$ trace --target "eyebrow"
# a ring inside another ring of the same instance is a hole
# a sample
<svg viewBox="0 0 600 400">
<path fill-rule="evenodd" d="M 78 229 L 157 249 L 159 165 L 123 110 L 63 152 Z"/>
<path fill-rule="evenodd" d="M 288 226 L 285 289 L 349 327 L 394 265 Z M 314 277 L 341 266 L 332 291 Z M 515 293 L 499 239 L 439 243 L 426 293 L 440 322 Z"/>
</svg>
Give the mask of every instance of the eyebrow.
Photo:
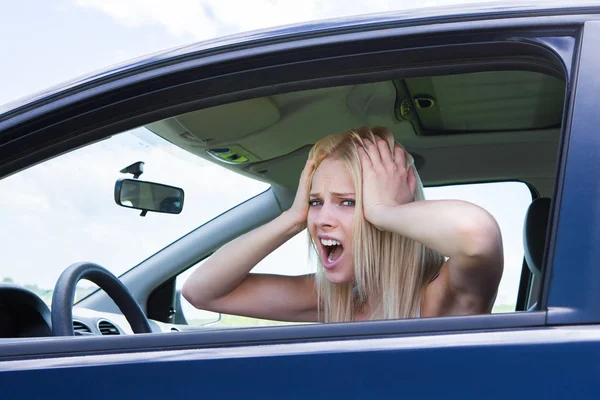
<svg viewBox="0 0 600 400">
<path fill-rule="evenodd" d="M 331 195 L 335 197 L 348 197 L 355 196 L 355 193 L 351 192 L 339 193 L 341 192 L 330 192 Z M 308 196 L 313 197 L 319 197 L 320 194 L 318 193 L 312 193 Z"/>
</svg>

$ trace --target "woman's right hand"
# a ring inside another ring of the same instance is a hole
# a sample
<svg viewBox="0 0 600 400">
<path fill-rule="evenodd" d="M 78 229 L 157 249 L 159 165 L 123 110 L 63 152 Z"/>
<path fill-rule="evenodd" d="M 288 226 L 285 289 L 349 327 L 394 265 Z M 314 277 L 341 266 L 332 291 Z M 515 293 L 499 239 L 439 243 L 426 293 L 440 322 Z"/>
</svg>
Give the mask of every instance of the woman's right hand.
<svg viewBox="0 0 600 400">
<path fill-rule="evenodd" d="M 318 300 L 314 287 L 315 283 L 313 274 L 297 276 L 287 276 L 268 274 L 255 274 L 249 273 L 258 263 L 305 228 L 309 206 L 308 201 L 309 179 L 314 169 L 314 164 L 311 160 L 306 165 L 301 175 L 298 191 L 292 206 L 277 218 L 237 238 L 219 249 L 210 257 L 189 277 L 182 289 L 183 295 L 195 308 L 228 314 L 242 315 L 247 317 L 287 321 L 318 322 Z M 283 299 L 286 301 L 273 301 L 273 299 Z"/>
<path fill-rule="evenodd" d="M 313 173 L 315 168 L 315 164 L 314 160 L 308 159 L 300 177 L 299 184 L 293 204 L 286 212 L 291 218 L 298 230 L 300 231 L 305 228 L 309 209 L 309 192 L 310 188 L 308 186 L 309 180 Z"/>
</svg>

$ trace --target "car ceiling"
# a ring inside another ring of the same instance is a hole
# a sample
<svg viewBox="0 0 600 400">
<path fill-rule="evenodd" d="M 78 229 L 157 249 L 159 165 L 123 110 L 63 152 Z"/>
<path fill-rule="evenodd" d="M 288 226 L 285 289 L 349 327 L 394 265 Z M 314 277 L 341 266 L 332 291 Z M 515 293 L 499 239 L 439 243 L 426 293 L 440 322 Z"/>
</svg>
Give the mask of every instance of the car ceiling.
<svg viewBox="0 0 600 400">
<path fill-rule="evenodd" d="M 152 132 L 200 157 L 246 175 L 283 187 L 294 188 L 311 146 L 322 137 L 362 126 L 384 126 L 390 129 L 398 140 L 416 157 L 420 175 L 426 186 L 489 181 L 522 180 L 532 185 L 544 196 L 551 196 L 555 172 L 565 87 L 564 81 L 541 73 L 520 71 L 492 71 L 405 79 L 292 92 L 216 106 L 184 114 L 147 125 Z M 240 162 L 227 163 L 210 155 L 206 150 L 215 150 L 217 154 L 223 154 L 225 148 Z M 428 99 L 424 104 L 418 99 Z"/>
</svg>

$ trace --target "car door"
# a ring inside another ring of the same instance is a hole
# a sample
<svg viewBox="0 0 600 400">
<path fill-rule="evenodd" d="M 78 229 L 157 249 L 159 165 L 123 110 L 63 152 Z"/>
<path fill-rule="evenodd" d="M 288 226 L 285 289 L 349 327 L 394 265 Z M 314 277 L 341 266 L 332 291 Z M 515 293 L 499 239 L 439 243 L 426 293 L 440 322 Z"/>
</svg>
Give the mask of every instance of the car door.
<svg viewBox="0 0 600 400">
<path fill-rule="evenodd" d="M 598 273 L 595 265 L 600 255 L 595 239 L 600 221 L 597 178 L 600 140 L 594 131 L 600 124 L 600 116 L 593 101 L 600 88 L 596 50 L 600 42 L 600 24 L 594 15 L 575 10 L 558 14 L 550 12 L 536 16 L 530 13 L 492 14 L 484 16 L 464 16 L 331 27 L 304 33 L 294 32 L 250 42 L 194 50 L 89 81 L 48 98 L 32 102 L 4 116 L 0 123 L 0 173 L 4 176 L 48 157 L 123 130 L 181 112 L 267 93 L 337 84 L 354 79 L 375 79 L 402 70 L 407 75 L 416 69 L 447 73 L 455 68 L 476 68 L 478 63 L 515 63 L 528 68 L 539 67 L 562 70 L 568 87 L 550 228 L 545 255 L 546 263 L 539 308 L 535 311 L 506 314 L 407 320 L 187 332 L 110 337 L 29 339 L 0 342 L 0 382 L 5 398 L 74 397 L 94 399 L 109 398 L 197 396 L 211 398 L 386 398 L 397 396 L 435 398 L 451 397 L 486 398 L 529 397 L 552 398 L 591 397 L 600 389 L 595 372 L 600 345 Z"/>
</svg>

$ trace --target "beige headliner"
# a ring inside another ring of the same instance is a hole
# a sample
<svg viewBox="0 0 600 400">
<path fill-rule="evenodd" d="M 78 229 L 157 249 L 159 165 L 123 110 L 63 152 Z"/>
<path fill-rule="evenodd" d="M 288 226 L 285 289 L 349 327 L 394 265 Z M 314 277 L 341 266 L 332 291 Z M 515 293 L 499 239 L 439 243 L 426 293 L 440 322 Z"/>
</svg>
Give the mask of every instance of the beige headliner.
<svg viewBox="0 0 600 400">
<path fill-rule="evenodd" d="M 230 147 L 251 160 L 248 164 L 222 166 L 270 183 L 294 189 L 311 144 L 324 136 L 360 126 L 387 126 L 409 151 L 422 157 L 424 162 L 419 171 L 426 186 L 485 181 L 520 180 L 530 183 L 544 196 L 551 196 L 560 132 L 559 128 L 513 131 L 473 132 L 472 129 L 524 126 L 543 126 L 546 121 L 560 122 L 565 83 L 555 78 L 531 72 L 490 72 L 429 78 L 411 78 L 403 81 L 411 97 L 424 90 L 435 98 L 437 110 L 418 110 L 424 125 L 441 125 L 449 129 L 470 129 L 471 133 L 436 136 L 417 135 L 410 121 L 398 121 L 395 115 L 396 87 L 392 81 L 301 91 L 238 102 L 201 110 L 151 124 L 147 128 L 169 141 L 211 162 L 218 162 L 206 153 L 206 149 Z"/>
</svg>

